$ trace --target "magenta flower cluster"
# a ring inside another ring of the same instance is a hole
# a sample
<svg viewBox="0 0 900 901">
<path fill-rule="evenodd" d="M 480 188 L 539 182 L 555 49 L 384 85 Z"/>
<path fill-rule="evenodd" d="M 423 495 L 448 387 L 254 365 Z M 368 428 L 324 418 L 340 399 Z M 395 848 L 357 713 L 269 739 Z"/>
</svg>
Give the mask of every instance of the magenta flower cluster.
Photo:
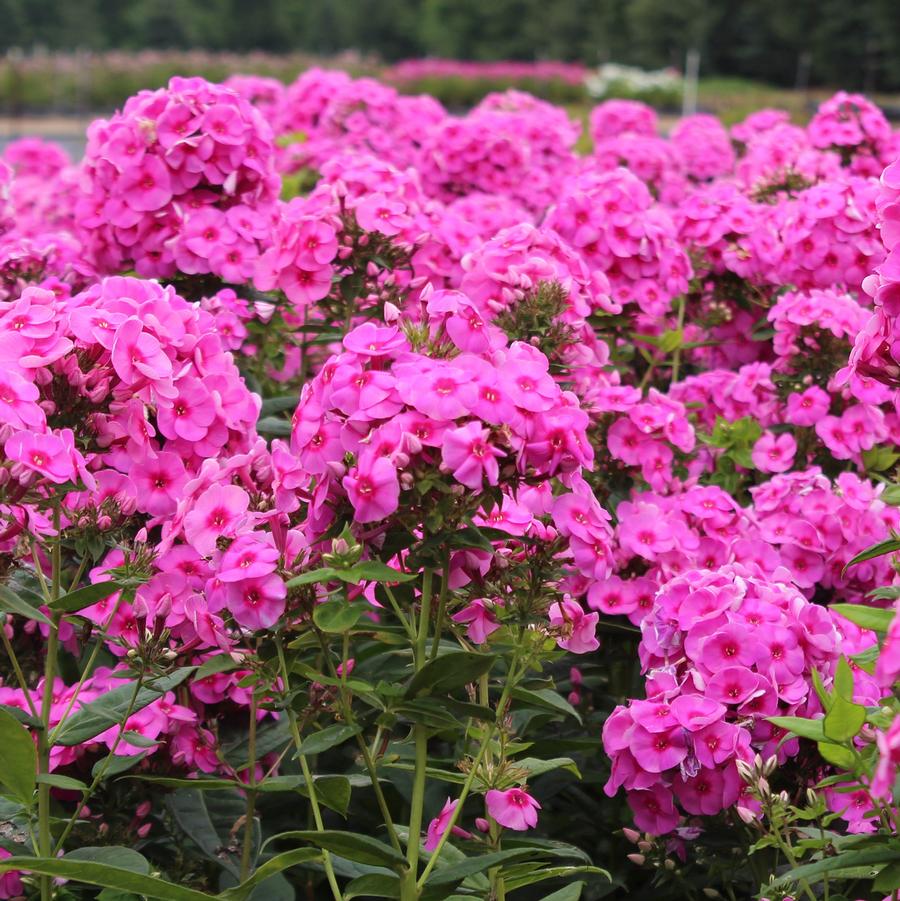
<svg viewBox="0 0 900 901">
<path fill-rule="evenodd" d="M 611 795 L 624 786 L 639 829 L 655 834 L 670 832 L 680 823 L 680 810 L 689 815 L 713 815 L 738 803 L 752 807 L 750 799 L 741 799 L 743 784 L 735 764 L 739 760 L 751 762 L 755 753 L 784 760 L 798 749 L 796 738 L 783 743 L 784 734 L 765 719 L 774 715 L 813 716 L 822 711 L 810 680 L 813 668 L 827 681 L 840 654 L 840 635 L 828 611 L 807 601 L 788 581 L 774 581 L 754 568 L 733 564 L 707 570 L 691 570 L 667 583 L 655 599 L 652 613 L 643 621 L 640 654 L 646 677 L 646 698 L 615 709 L 603 728 L 604 746 L 613 759 L 612 775 L 605 789 Z"/>
<path fill-rule="evenodd" d="M 233 284 L 249 280 L 263 240 L 268 238 L 271 217 L 281 182 L 275 170 L 273 134 L 263 115 L 235 91 L 194 78 L 174 78 L 166 89 L 136 95 L 110 121 L 96 120 L 90 128 L 81 179 L 84 195 L 77 203 L 77 219 L 89 249 L 100 271 L 117 272 L 131 268 L 144 277 L 172 277 L 176 271 L 188 274 L 212 273 Z"/>
<path fill-rule="evenodd" d="M 76 166 L 55 146 L 30 139 L 9 145 L 0 168 L 0 548 L 4 564 L 31 571 L 42 541 L 56 536 L 50 503 L 60 496 L 58 528 L 103 548 L 78 577 L 100 584 L 137 554 L 147 564 L 143 585 L 99 599 L 79 613 L 103 633 L 110 655 L 77 692 L 60 678 L 50 686 L 54 721 L 108 691 L 128 654 L 152 643 L 188 663 L 245 651 L 257 633 L 300 622 L 329 594 L 323 586 L 292 592 L 287 583 L 348 549 L 336 536 L 346 524 L 363 563 L 416 567 L 408 549 L 435 523 L 485 532 L 482 544 L 447 548 L 448 629 L 470 646 L 491 645 L 517 615 L 513 584 L 518 565 L 547 554 L 538 615 L 551 652 L 594 653 L 601 619 L 623 616 L 640 629 L 644 695 L 616 708 L 602 735 L 614 767 L 607 791 L 625 790 L 641 831 L 661 833 L 736 806 L 756 815 L 736 763 L 776 755 L 783 764 L 799 750 L 765 719 L 772 715 L 821 716 L 812 670 L 828 684 L 840 655 L 870 650 L 876 638 L 828 611 L 832 601 L 884 605 L 900 581 L 891 556 L 850 560 L 900 527 L 892 481 L 900 432 L 900 173 L 898 135 L 866 98 L 839 93 L 802 128 L 776 109 L 759 111 L 730 129 L 706 114 L 683 119 L 665 136 L 653 109 L 628 100 L 602 103 L 590 115 L 591 152 L 577 152 L 580 127 L 565 110 L 520 92 L 495 93 L 464 114 L 344 72 L 309 70 L 290 85 L 244 76 L 220 85 L 179 77 L 91 126 L 85 159 Z M 217 745 L 216 720 L 251 702 L 240 666 L 189 681 L 129 718 L 127 730 L 157 742 L 147 756 L 179 774 L 230 773 Z M 485 830 L 534 828 L 541 806 L 523 787 L 487 791 Z M 857 700 L 875 706 L 898 680 L 896 619 L 872 675 L 856 670 Z M 900 763 L 900 725 L 872 734 L 881 756 L 874 793 L 889 791 Z M 63 769 L 107 747 L 126 755 L 138 747 L 105 732 L 84 746 L 54 748 L 51 766 Z M 46 624 L 11 618 L 4 634 L 39 653 Z M 0 685 L 0 703 L 27 710 L 45 686 Z M 861 832 L 870 807 L 834 792 L 828 802 Z M 365 581 L 346 590 L 377 622 L 384 599 Z M 427 830 L 435 848 L 458 811 L 450 799 Z M 75 628 L 64 622 L 59 637 L 69 651 L 80 648 Z M 572 677 L 571 702 L 588 703 L 581 675 Z M 385 553 L 385 540 L 403 531 L 407 546 Z"/>
</svg>

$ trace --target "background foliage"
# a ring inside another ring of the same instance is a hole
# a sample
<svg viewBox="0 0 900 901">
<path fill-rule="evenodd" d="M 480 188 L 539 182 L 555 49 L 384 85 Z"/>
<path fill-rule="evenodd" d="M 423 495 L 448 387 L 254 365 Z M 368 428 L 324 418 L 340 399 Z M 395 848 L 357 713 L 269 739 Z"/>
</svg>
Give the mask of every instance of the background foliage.
<svg viewBox="0 0 900 901">
<path fill-rule="evenodd" d="M 777 0 L 686 0 L 678 5 L 662 0 L 510 0 L 483 3 L 476 0 L 256 0 L 254 4 L 233 0 L 80 0 L 0 0 L 0 49 L 41 45 L 52 49 L 175 48 L 288 51 L 303 50 L 324 54 L 352 48 L 391 60 L 425 55 L 478 59 L 568 59 L 593 64 L 609 60 L 653 67 L 680 65 L 689 46 L 701 49 L 703 74 L 734 75 L 788 85 L 808 78 L 811 84 L 839 84 L 846 89 L 889 90 L 900 88 L 900 5 L 894 0 L 801 0 L 787 5 Z"/>
</svg>

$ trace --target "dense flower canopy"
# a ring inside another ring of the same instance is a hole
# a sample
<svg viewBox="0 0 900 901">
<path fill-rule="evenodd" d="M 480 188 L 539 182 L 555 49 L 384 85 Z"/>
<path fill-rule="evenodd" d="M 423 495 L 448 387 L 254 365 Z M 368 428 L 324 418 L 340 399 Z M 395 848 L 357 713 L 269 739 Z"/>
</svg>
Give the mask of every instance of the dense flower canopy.
<svg viewBox="0 0 900 901">
<path fill-rule="evenodd" d="M 234 77 L 221 86 L 188 77 L 137 95 L 109 119 L 93 122 L 82 162 L 37 139 L 8 145 L 0 174 L 0 577 L 37 600 L 0 624 L 9 647 L 39 659 L 51 637 L 76 661 L 93 631 L 101 661 L 76 681 L 52 667 L 28 684 L 3 670 L 0 704 L 32 720 L 41 704 L 53 730 L 112 690 L 136 659 L 162 670 L 177 660 L 185 678 L 103 732 L 46 750 L 48 772 L 83 775 L 107 751 L 147 773 L 253 781 L 283 764 L 273 745 L 260 753 L 251 775 L 229 759 L 226 723 L 238 712 L 269 724 L 292 721 L 285 674 L 265 667 L 312 622 L 321 639 L 337 596 L 373 631 L 404 605 L 424 618 L 413 652 L 418 665 L 427 634 L 432 576 L 441 580 L 436 622 L 465 654 L 510 655 L 509 672 L 523 679 L 533 661 L 509 650 L 512 634 L 554 663 L 576 654 L 568 703 L 537 680 L 516 698 L 595 713 L 579 667 L 599 666 L 619 634 L 639 633 L 635 678 L 601 727 L 610 796 L 624 788 L 638 830 L 680 843 L 713 815 L 747 823 L 769 814 L 743 778 L 758 756 L 789 769 L 806 751 L 769 716 L 821 719 L 848 657 L 856 655 L 849 702 L 876 708 L 898 678 L 896 619 L 875 665 L 876 634 L 849 621 L 832 605 L 859 604 L 884 613 L 900 584 L 893 558 L 862 553 L 900 529 L 895 476 L 900 414 L 900 139 L 879 109 L 860 95 L 836 94 L 802 128 L 778 110 L 761 110 L 729 130 L 712 115 L 689 116 L 664 135 L 654 110 L 634 101 L 607 101 L 589 113 L 590 150 L 578 152 L 581 127 L 566 110 L 518 91 L 490 95 L 466 113 L 342 72 L 311 69 L 287 87 L 268 78 Z M 521 760 L 504 762 L 421 825 L 429 853 L 453 838 L 498 843 L 501 831 L 529 832 L 545 814 Z M 858 746 L 878 749 L 877 779 L 852 809 L 836 789 L 826 799 L 853 831 L 867 831 L 875 798 L 887 798 L 900 762 L 898 721 L 859 733 Z M 320 681 L 296 663 L 312 699 L 302 712 L 312 723 L 349 683 L 366 702 L 385 681 L 376 669 L 358 678 L 345 644 L 341 668 Z M 90 600 L 57 621 L 44 575 L 63 553 Z M 460 718 L 478 720 L 490 698 L 484 669 L 471 676 Z M 382 704 L 373 748 L 384 756 L 398 714 Z M 463 829 L 465 793 L 474 785 L 485 815 Z M 524 723 L 501 713 L 505 743 Z M 18 877 L 3 877 L 0 896 L 18 895 Z M 389 588 L 425 573 L 417 588 Z"/>
</svg>

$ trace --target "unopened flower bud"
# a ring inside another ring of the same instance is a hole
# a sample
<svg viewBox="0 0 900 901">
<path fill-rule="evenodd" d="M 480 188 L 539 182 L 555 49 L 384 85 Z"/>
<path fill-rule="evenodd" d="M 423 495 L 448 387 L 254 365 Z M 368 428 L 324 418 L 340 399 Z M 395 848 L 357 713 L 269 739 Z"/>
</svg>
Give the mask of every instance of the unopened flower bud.
<svg viewBox="0 0 900 901">
<path fill-rule="evenodd" d="M 630 842 L 635 844 L 641 840 L 641 834 L 635 830 L 630 828 L 625 827 L 622 831 L 624 837 Z"/>
<path fill-rule="evenodd" d="M 634 853 L 627 855 L 627 859 L 633 863 L 638 866 L 643 866 L 646 860 L 645 856 L 641 854 Z"/>
<path fill-rule="evenodd" d="M 644 853 L 651 851 L 653 847 L 652 843 L 645 840 L 641 840 L 637 842 L 638 849 Z"/>
<path fill-rule="evenodd" d="M 736 811 L 739 817 L 744 823 L 749 824 L 753 823 L 755 821 L 756 817 L 752 810 L 742 806 L 737 806 Z"/>
</svg>

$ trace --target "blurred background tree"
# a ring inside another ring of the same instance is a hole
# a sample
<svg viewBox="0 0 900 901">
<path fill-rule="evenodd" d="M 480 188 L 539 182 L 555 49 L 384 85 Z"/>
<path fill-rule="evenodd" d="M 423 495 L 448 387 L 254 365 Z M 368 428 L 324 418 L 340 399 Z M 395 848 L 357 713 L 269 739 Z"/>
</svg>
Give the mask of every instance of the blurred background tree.
<svg viewBox="0 0 900 901">
<path fill-rule="evenodd" d="M 900 89 L 900 0 L 715 0 L 490 0 L 239 0 L 16 0 L 0 0 L 0 49 L 44 47 L 48 49 L 181 49 L 297 51 L 326 54 L 348 49 L 376 55 L 387 61 L 426 55 L 468 59 L 577 59 L 589 65 L 611 61 L 654 67 L 682 65 L 688 48 L 700 50 L 704 75 L 740 76 L 792 87 L 799 80 L 866 90 Z"/>
</svg>

